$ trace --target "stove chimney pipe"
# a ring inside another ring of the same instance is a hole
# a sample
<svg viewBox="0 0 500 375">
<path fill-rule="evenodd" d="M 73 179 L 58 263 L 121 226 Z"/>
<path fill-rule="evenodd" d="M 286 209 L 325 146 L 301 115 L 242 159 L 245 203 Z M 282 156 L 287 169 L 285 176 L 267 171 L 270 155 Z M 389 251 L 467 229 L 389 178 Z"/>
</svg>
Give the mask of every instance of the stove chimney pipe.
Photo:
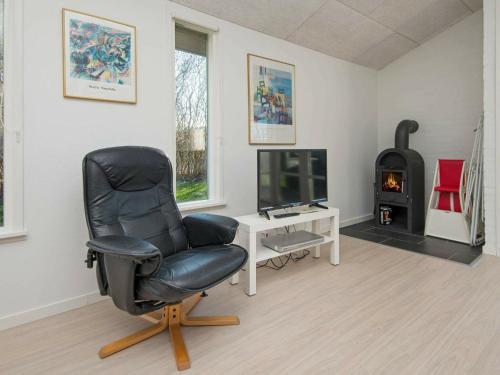
<svg viewBox="0 0 500 375">
<path fill-rule="evenodd" d="M 398 125 L 395 134 L 395 148 L 404 149 L 409 149 L 409 134 L 414 133 L 419 129 L 419 125 L 416 121 L 412 120 L 402 120 Z"/>
</svg>

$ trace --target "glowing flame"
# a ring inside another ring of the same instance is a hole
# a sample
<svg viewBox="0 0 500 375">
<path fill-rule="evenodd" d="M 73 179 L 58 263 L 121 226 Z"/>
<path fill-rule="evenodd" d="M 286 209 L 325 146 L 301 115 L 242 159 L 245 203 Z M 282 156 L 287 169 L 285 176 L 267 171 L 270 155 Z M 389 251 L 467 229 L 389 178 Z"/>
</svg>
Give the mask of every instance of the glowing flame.
<svg viewBox="0 0 500 375">
<path fill-rule="evenodd" d="M 394 191 L 399 192 L 401 191 L 401 187 L 398 182 L 396 177 L 393 173 L 389 173 L 386 180 L 383 185 L 383 189 L 389 191 Z"/>
</svg>

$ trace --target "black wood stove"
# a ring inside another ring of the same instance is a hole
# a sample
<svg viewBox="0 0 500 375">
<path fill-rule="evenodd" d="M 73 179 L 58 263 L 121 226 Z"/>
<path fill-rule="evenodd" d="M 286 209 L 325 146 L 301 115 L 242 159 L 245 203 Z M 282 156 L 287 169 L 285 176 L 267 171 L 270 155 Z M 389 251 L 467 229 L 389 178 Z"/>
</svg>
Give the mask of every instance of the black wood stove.
<svg viewBox="0 0 500 375">
<path fill-rule="evenodd" d="M 395 230 L 414 233 L 420 233 L 424 230 L 425 214 L 424 161 L 418 152 L 409 148 L 409 134 L 417 131 L 419 126 L 417 122 L 412 120 L 403 120 L 398 124 L 395 135 L 395 148 L 388 149 L 380 153 L 376 160 L 375 204 L 374 211 L 377 224 Z M 386 219 L 390 220 L 384 220 L 384 214 Z"/>
</svg>

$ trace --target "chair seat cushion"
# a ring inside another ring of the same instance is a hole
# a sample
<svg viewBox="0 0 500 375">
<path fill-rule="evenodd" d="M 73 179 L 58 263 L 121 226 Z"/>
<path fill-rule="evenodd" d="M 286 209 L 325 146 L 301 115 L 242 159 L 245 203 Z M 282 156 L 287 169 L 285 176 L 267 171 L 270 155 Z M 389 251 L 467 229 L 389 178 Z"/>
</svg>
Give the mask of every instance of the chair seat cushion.
<svg viewBox="0 0 500 375">
<path fill-rule="evenodd" d="M 454 187 L 450 186 L 435 186 L 434 189 L 434 191 L 442 192 L 459 193 L 460 191 L 460 187 L 458 186 Z"/>
<path fill-rule="evenodd" d="M 139 281 L 136 290 L 136 298 L 140 299 L 155 300 L 171 303 L 177 302 L 197 292 L 208 289 L 225 280 L 241 269 L 247 258 L 247 251 L 238 245 L 213 245 L 189 249 L 164 258 L 158 270 L 150 276 Z"/>
</svg>

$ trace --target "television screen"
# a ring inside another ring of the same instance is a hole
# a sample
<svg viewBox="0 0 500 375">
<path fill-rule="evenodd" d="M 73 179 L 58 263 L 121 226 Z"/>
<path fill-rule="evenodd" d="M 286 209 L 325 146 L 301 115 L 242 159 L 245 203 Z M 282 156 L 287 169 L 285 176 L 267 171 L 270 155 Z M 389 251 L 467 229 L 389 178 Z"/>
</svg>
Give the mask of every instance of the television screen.
<svg viewBox="0 0 500 375">
<path fill-rule="evenodd" d="M 327 151 L 323 149 L 312 150 L 290 149 L 282 149 L 278 150 L 258 150 L 258 207 L 259 213 L 268 210 L 297 205 L 303 205 L 327 200 Z"/>
</svg>

